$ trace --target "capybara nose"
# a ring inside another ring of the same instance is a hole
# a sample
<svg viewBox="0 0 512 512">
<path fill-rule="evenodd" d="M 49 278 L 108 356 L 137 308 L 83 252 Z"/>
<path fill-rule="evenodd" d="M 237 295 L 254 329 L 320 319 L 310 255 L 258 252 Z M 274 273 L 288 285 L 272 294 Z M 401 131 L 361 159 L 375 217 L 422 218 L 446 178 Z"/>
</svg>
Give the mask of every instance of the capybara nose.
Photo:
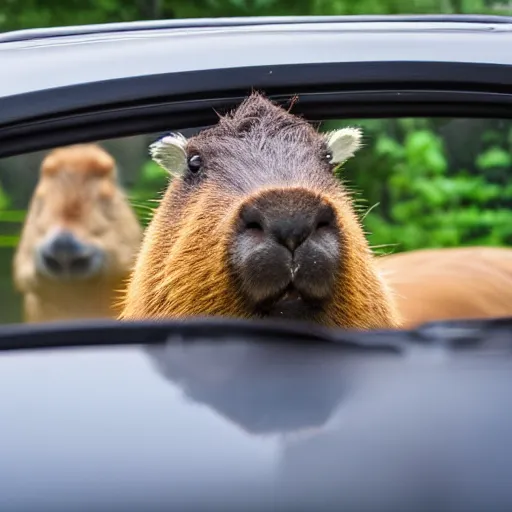
<svg viewBox="0 0 512 512">
<path fill-rule="evenodd" d="M 40 252 L 41 262 L 46 272 L 51 274 L 57 277 L 66 275 L 71 276 L 88 275 L 96 268 L 98 263 L 99 253 L 97 249 L 89 245 L 82 242 L 69 231 L 61 231 L 50 239 L 42 248 Z"/>
<path fill-rule="evenodd" d="M 314 193 L 299 188 L 290 190 L 282 189 L 266 191 L 243 204 L 239 211 L 238 226 L 230 250 L 230 261 L 234 275 L 247 303 L 260 313 L 281 316 L 302 317 L 316 311 L 332 295 L 341 258 L 342 237 L 334 208 L 327 202 Z"/>
<path fill-rule="evenodd" d="M 293 254 L 309 237 L 314 236 L 317 242 L 321 243 L 321 232 L 326 228 L 332 228 L 335 222 L 335 214 L 333 208 L 329 205 L 320 202 L 312 208 L 311 206 L 305 211 L 300 210 L 296 211 L 284 211 L 279 208 L 265 209 L 264 205 L 253 204 L 245 206 L 240 213 L 245 231 L 260 232 L 262 237 L 270 237 L 279 244 L 285 247 Z"/>
</svg>

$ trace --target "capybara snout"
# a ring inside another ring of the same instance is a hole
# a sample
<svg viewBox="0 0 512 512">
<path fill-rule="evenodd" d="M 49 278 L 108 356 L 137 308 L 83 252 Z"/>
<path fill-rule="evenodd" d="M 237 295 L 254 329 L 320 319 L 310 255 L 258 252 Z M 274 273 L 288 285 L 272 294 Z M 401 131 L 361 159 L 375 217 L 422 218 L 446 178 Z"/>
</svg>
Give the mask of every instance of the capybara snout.
<svg viewBox="0 0 512 512">
<path fill-rule="evenodd" d="M 36 264 L 40 272 L 51 278 L 62 279 L 82 279 L 89 278 L 97 274 L 101 271 L 105 258 L 104 251 L 95 245 L 81 241 L 71 230 L 54 230 L 36 249 Z"/>
<path fill-rule="evenodd" d="M 231 245 L 230 258 L 233 271 L 240 285 L 242 294 L 256 312 L 265 315 L 283 317 L 311 317 L 320 310 L 324 301 L 328 300 L 333 294 L 340 260 L 340 234 L 334 209 L 327 200 L 305 189 L 296 188 L 268 190 L 243 202 L 238 213 L 238 220 Z"/>
</svg>

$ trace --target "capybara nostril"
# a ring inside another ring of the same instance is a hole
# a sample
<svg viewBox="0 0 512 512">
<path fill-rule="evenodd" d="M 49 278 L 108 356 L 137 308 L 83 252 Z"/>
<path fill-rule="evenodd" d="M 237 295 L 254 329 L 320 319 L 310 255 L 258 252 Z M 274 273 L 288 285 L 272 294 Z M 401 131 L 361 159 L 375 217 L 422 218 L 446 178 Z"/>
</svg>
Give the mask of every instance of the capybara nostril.
<svg viewBox="0 0 512 512">
<path fill-rule="evenodd" d="M 93 260 L 93 254 L 88 254 L 76 256 L 72 256 L 68 258 L 62 257 L 62 253 L 58 256 L 53 253 L 43 250 L 42 255 L 43 262 L 49 272 L 57 276 L 62 274 L 63 275 L 67 273 L 72 274 L 86 273 Z"/>
<path fill-rule="evenodd" d="M 264 230 L 263 225 L 263 217 L 262 213 L 258 207 L 253 205 L 244 205 L 240 212 L 240 216 L 242 223 L 242 230 L 249 231 L 257 231 L 261 232 Z"/>
<path fill-rule="evenodd" d="M 240 211 L 241 227 L 241 233 L 259 234 L 285 247 L 293 254 L 310 236 L 323 229 L 330 228 L 335 228 L 335 214 L 333 208 L 329 205 L 318 201 L 313 204 L 308 204 L 306 209 L 302 211 L 300 203 L 298 208 L 289 205 L 283 209 L 280 205 L 270 204 L 265 201 L 244 205 Z"/>
<path fill-rule="evenodd" d="M 317 213 L 316 222 L 316 230 L 326 229 L 327 228 L 331 228 L 335 226 L 336 216 L 333 207 L 327 204 L 322 204 L 319 208 Z"/>
<path fill-rule="evenodd" d="M 89 276 L 98 270 L 101 262 L 101 252 L 96 248 L 82 242 L 69 231 L 62 231 L 50 239 L 40 250 L 40 263 L 44 272 L 55 277 Z"/>
</svg>

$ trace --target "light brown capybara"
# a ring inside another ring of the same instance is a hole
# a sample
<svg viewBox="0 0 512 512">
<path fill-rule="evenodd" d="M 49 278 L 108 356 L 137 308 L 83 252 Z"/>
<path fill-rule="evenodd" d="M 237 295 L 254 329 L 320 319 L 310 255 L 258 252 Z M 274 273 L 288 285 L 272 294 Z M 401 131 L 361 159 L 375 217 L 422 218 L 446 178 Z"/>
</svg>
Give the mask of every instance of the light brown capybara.
<svg viewBox="0 0 512 512">
<path fill-rule="evenodd" d="M 80 144 L 55 149 L 46 156 L 41 165 L 39 180 L 32 198 L 13 263 L 15 287 L 23 294 L 25 321 L 40 322 L 109 317 L 116 318 L 119 314 L 117 307 L 119 294 L 125 285 L 142 240 L 142 228 L 125 195 L 118 185 L 116 165 L 112 156 L 96 144 Z"/>
<path fill-rule="evenodd" d="M 174 176 L 147 230 L 126 294 L 121 319 L 174 318 L 211 315 L 244 318 L 270 317 L 313 321 L 324 325 L 360 329 L 394 327 L 400 325 L 391 292 L 379 274 L 349 193 L 333 172 L 336 166 L 354 155 L 361 144 L 361 132 L 354 128 L 346 128 L 325 134 L 319 133 L 310 123 L 288 112 L 259 93 L 253 93 L 235 110 L 220 118 L 216 125 L 187 140 L 181 134 L 170 134 L 151 146 L 153 159 Z"/>
<path fill-rule="evenodd" d="M 500 317 L 512 315 L 512 249 L 495 247 L 461 247 L 459 248 L 425 249 L 383 256 L 377 259 L 380 268 L 385 278 L 395 291 L 397 304 L 405 328 L 413 328 L 430 321 L 457 319 L 470 319 Z"/>
</svg>

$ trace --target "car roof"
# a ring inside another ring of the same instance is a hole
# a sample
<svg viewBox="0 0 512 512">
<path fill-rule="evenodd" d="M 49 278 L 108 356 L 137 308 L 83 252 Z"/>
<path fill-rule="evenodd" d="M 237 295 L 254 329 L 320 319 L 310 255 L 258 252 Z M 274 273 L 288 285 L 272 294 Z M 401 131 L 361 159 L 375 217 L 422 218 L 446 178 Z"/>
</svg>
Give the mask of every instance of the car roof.
<svg viewBox="0 0 512 512">
<path fill-rule="evenodd" d="M 171 22 L 140 22 L 31 30 L 12 32 L 0 36 L 0 63 L 3 69 L 10 69 L 11 79 L 0 82 L 0 97 L 57 87 L 129 77 L 212 69 L 222 69 L 269 65 L 323 63 L 328 62 L 403 61 L 474 62 L 511 65 L 512 56 L 507 49 L 512 41 L 512 18 L 471 16 L 450 17 L 436 16 L 348 17 L 252 18 L 210 20 L 182 20 Z"/>
</svg>

